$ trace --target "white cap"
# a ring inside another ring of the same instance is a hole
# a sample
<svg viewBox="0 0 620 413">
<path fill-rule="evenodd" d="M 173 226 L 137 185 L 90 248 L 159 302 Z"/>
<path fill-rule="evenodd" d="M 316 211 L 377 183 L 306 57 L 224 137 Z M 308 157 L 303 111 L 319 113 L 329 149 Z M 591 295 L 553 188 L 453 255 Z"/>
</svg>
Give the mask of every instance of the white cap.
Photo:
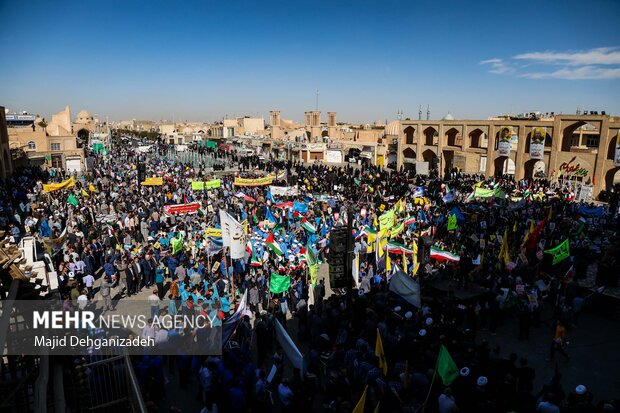
<svg viewBox="0 0 620 413">
<path fill-rule="evenodd" d="M 74 278 L 75 276 L 73 272 L 69 272 L 68 275 L 69 278 Z"/>
<path fill-rule="evenodd" d="M 585 394 L 587 390 L 586 386 L 582 385 L 578 385 L 575 390 L 576 394 L 581 395 Z"/>
<path fill-rule="evenodd" d="M 409 311 L 405 313 L 405 318 L 407 319 L 411 319 L 413 315 L 414 314 L 410 311 Z"/>
<path fill-rule="evenodd" d="M 400 306 L 396 306 L 393 310 L 394 312 L 398 312 L 401 311 L 402 308 Z"/>
<path fill-rule="evenodd" d="M 465 377 L 469 376 L 470 373 L 470 369 L 467 367 L 463 367 L 460 371 L 460 376 Z"/>
<path fill-rule="evenodd" d="M 423 337 L 425 336 L 427 332 L 426 331 L 425 329 L 422 329 L 419 331 L 419 335 Z"/>
<path fill-rule="evenodd" d="M 430 317 L 428 317 L 425 322 L 426 325 L 429 326 L 433 324 L 433 319 Z"/>
<path fill-rule="evenodd" d="M 477 386 L 482 387 L 486 386 L 488 382 L 488 381 L 487 377 L 483 376 L 480 376 L 477 380 Z"/>
</svg>

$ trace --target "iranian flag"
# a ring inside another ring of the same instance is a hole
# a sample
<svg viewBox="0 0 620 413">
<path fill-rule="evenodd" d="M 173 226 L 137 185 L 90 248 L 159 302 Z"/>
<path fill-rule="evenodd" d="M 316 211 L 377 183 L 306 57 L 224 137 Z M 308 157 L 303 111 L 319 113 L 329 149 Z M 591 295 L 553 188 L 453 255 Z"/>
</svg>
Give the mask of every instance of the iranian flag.
<svg viewBox="0 0 620 413">
<path fill-rule="evenodd" d="M 410 217 L 406 218 L 404 222 L 406 226 L 408 226 L 416 222 L 416 219 L 413 217 Z"/>
<path fill-rule="evenodd" d="M 430 227 L 426 229 L 427 230 L 422 231 L 420 235 L 423 236 L 431 236 L 432 228 Z"/>
<path fill-rule="evenodd" d="M 280 256 L 283 254 L 282 250 L 280 246 L 275 240 L 272 233 L 270 231 L 269 235 L 265 241 L 266 245 L 277 255 Z"/>
<path fill-rule="evenodd" d="M 391 242 L 391 241 L 387 243 L 387 251 L 390 253 L 397 254 L 401 254 L 403 253 L 408 255 L 413 254 L 413 250 L 400 243 L 396 242 Z"/>
<path fill-rule="evenodd" d="M 250 265 L 253 267 L 261 267 L 262 265 L 262 260 L 261 260 L 257 257 L 256 257 L 255 253 L 252 253 Z"/>
<path fill-rule="evenodd" d="M 247 251 L 249 255 L 254 255 L 254 248 L 251 242 L 252 241 L 248 241 L 246 245 L 246 251 Z"/>
<path fill-rule="evenodd" d="M 443 250 L 437 247 L 432 247 L 431 249 L 430 258 L 440 260 L 445 260 L 450 261 L 457 262 L 461 261 L 459 256 L 448 251 Z"/>
<path fill-rule="evenodd" d="M 303 218 L 301 222 L 301 226 L 307 231 L 314 234 L 315 232 L 316 234 L 316 227 L 309 222 L 308 222 L 306 218 Z"/>
</svg>

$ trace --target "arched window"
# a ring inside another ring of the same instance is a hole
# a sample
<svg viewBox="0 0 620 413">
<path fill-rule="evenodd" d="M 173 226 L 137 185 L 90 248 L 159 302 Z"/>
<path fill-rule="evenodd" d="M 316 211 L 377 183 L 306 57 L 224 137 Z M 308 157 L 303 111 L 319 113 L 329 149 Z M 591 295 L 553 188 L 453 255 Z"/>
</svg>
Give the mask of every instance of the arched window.
<svg viewBox="0 0 620 413">
<path fill-rule="evenodd" d="M 28 149 L 31 150 L 36 150 L 36 143 L 33 141 L 29 141 L 28 144 Z"/>
</svg>

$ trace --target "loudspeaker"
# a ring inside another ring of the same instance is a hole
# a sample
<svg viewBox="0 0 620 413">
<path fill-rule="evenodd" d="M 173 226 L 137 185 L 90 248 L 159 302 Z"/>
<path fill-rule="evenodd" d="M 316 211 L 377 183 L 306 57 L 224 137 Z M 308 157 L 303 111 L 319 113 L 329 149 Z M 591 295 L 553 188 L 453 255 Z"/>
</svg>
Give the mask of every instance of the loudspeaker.
<svg viewBox="0 0 620 413">
<path fill-rule="evenodd" d="M 432 237 L 427 236 L 423 236 L 418 239 L 418 262 L 422 265 L 424 265 L 430 261 L 430 252 L 433 242 Z"/>
</svg>

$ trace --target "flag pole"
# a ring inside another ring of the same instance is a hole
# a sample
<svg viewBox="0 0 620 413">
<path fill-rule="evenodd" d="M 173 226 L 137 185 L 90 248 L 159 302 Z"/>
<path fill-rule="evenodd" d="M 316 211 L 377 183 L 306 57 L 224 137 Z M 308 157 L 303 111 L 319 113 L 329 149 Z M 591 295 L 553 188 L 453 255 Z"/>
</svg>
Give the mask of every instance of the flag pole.
<svg viewBox="0 0 620 413">
<path fill-rule="evenodd" d="M 437 372 L 437 365 L 434 370 L 434 371 L 430 386 L 429 385 L 429 390 L 426 397 L 424 402 L 421 407 L 422 409 L 422 413 L 424 413 L 428 401 L 430 397 L 436 376 Z"/>
</svg>

